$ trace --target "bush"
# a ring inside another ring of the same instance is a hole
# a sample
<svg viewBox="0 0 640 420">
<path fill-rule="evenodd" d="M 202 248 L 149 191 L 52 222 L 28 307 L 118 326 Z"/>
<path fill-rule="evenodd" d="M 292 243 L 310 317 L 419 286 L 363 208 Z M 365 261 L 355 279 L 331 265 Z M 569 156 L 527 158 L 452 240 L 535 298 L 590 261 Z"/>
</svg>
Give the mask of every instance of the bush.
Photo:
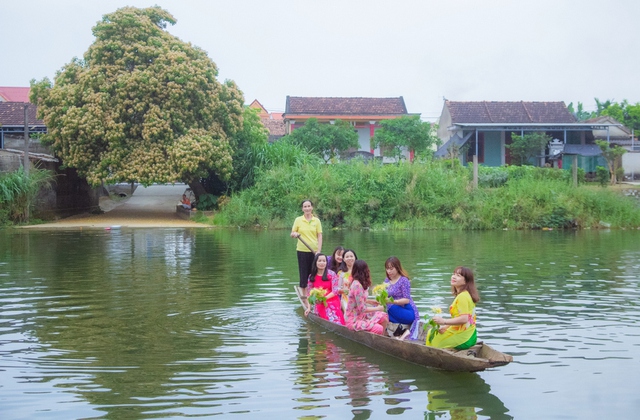
<svg viewBox="0 0 640 420">
<path fill-rule="evenodd" d="M 600 186 L 605 187 L 610 183 L 610 174 L 608 169 L 604 167 L 600 166 L 596 166 L 596 179 Z"/>
<path fill-rule="evenodd" d="M 0 175 L 0 224 L 6 224 L 9 222 L 20 223 L 26 221 L 27 215 L 33 208 L 38 192 L 43 188 L 50 188 L 53 177 L 51 171 L 34 168 L 27 174 L 21 166 L 18 170 Z"/>
<path fill-rule="evenodd" d="M 375 229 L 521 229 L 587 227 L 597 227 L 600 220 L 605 220 L 613 226 L 630 227 L 640 226 L 640 210 L 632 200 L 600 192 L 596 195 L 587 187 L 573 187 L 570 171 L 547 168 L 523 167 L 480 168 L 484 181 L 477 190 L 471 187 L 471 170 L 467 167 L 452 167 L 440 162 L 417 164 L 403 163 L 386 165 L 376 162 L 354 162 L 329 165 L 307 165 L 300 167 L 280 166 L 261 172 L 254 187 L 232 197 L 215 218 L 214 224 L 238 226 L 257 226 L 272 228 L 290 228 L 295 218 L 300 215 L 300 204 L 305 198 L 314 201 L 314 210 L 322 222 L 324 228 Z"/>
</svg>

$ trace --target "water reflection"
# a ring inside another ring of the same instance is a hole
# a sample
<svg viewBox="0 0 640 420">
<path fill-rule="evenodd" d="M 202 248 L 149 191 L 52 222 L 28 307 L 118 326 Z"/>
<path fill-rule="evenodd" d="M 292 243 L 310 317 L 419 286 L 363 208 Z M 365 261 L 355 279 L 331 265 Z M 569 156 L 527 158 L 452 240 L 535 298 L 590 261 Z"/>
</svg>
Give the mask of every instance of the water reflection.
<svg viewBox="0 0 640 420">
<path fill-rule="evenodd" d="M 299 375 L 295 382 L 302 392 L 295 409 L 312 412 L 315 419 L 330 414 L 331 400 L 342 401 L 349 405 L 354 419 L 368 419 L 380 405 L 374 400 L 382 398 L 385 414 L 392 415 L 423 412 L 425 419 L 447 418 L 458 419 L 475 419 L 479 416 L 495 419 L 511 419 L 507 409 L 500 399 L 491 393 L 491 388 L 478 374 L 441 372 L 411 365 L 376 353 L 365 347 L 329 333 L 324 333 L 319 326 L 309 325 L 304 338 L 300 338 L 295 363 Z M 423 393 L 426 393 L 426 408 L 424 404 Z M 381 361 L 376 363 L 371 360 Z"/>
<path fill-rule="evenodd" d="M 455 265 L 467 264 L 476 271 L 482 299 L 478 307 L 479 337 L 516 358 L 509 366 L 476 374 L 457 374 L 418 368 L 377 353 L 306 324 L 292 289 L 297 271 L 293 244 L 286 232 L 168 229 L 123 229 L 119 231 L 0 231 L 0 417 L 5 418 L 136 418 L 202 416 L 238 414 L 256 418 L 283 412 L 302 418 L 373 418 L 401 414 L 425 418 L 532 418 L 531 408 L 540 408 L 538 418 L 559 417 L 631 418 L 636 412 L 638 399 L 627 380 L 640 374 L 638 350 L 640 346 L 640 250 L 635 232 L 327 232 L 326 246 L 344 245 L 355 248 L 371 265 L 375 283 L 382 281 L 386 257 L 396 254 L 412 276 L 412 290 L 420 311 L 436 306 L 447 307 L 452 300 L 447 279 Z"/>
</svg>

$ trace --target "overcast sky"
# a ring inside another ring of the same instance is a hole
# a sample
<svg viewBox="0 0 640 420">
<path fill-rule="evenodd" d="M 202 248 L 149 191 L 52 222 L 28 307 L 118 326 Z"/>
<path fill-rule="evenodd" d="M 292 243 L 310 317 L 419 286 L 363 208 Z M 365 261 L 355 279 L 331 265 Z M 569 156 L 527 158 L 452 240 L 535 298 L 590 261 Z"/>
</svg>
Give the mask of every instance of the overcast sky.
<svg viewBox="0 0 640 420">
<path fill-rule="evenodd" d="M 547 101 L 582 102 L 589 111 L 595 109 L 595 99 L 640 102 L 640 1 L 552 0 L 353 0 L 322 1 L 302 0 L 245 1 L 241 0 L 0 0 L 0 86 L 28 86 L 31 79 L 53 78 L 57 70 L 76 56 L 81 57 L 94 40 L 91 29 L 102 16 L 124 6 L 148 7 L 156 4 L 170 12 L 178 22 L 168 29 L 170 33 L 205 50 L 220 69 L 219 79 L 233 79 L 244 93 L 247 105 L 256 98 L 270 111 L 284 112 L 286 96 L 377 97 L 403 96 L 409 112 L 422 114 L 424 120 L 434 121 L 442 110 L 443 98 L 459 101 Z"/>
</svg>

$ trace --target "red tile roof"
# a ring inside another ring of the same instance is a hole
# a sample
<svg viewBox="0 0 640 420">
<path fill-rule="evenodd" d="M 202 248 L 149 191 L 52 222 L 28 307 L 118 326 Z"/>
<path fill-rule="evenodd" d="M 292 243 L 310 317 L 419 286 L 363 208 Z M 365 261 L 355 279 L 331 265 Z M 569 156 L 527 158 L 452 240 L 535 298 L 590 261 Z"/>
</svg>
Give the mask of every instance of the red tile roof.
<svg viewBox="0 0 640 420">
<path fill-rule="evenodd" d="M 470 102 L 446 101 L 446 106 L 449 110 L 453 124 L 465 124 L 502 123 L 506 124 L 521 123 L 532 123 L 553 124 L 576 123 L 574 115 L 569 112 L 564 102 L 502 102 L 492 101 Z"/>
<path fill-rule="evenodd" d="M 280 119 L 261 118 L 262 124 L 266 127 L 269 132 L 271 136 L 285 136 L 285 125 L 284 120 Z"/>
<path fill-rule="evenodd" d="M 29 102 L 30 87 L 0 87 L 0 102 L 6 101 L 7 102 Z"/>
<path fill-rule="evenodd" d="M 347 116 L 360 115 L 408 115 L 403 97 L 391 98 L 337 97 L 299 97 L 287 96 L 285 114 L 285 118 L 294 115 L 343 115 Z"/>
<path fill-rule="evenodd" d="M 5 126 L 24 126 L 24 102 L 0 102 L 0 125 Z M 30 104 L 27 112 L 28 116 L 28 121 L 30 125 L 36 125 L 45 126 L 44 121 L 36 119 L 37 106 Z"/>
</svg>

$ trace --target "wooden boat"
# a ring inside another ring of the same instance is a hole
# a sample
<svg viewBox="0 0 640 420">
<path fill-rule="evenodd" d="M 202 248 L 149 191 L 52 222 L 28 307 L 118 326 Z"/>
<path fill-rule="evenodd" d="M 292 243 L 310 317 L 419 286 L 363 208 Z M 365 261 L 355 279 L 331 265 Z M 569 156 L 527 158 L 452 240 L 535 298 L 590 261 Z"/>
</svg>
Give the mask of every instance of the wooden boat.
<svg viewBox="0 0 640 420">
<path fill-rule="evenodd" d="M 420 326 L 421 336 L 418 340 L 400 340 L 387 336 L 379 335 L 364 331 L 353 331 L 344 326 L 325 320 L 310 312 L 306 319 L 330 331 L 375 350 L 400 359 L 422 366 L 451 371 L 475 372 L 508 364 L 513 360 L 512 356 L 498 351 L 481 342 L 466 350 L 442 349 L 426 346 L 422 326 Z M 299 288 L 295 286 L 295 290 L 301 304 L 304 308 Z"/>
</svg>

